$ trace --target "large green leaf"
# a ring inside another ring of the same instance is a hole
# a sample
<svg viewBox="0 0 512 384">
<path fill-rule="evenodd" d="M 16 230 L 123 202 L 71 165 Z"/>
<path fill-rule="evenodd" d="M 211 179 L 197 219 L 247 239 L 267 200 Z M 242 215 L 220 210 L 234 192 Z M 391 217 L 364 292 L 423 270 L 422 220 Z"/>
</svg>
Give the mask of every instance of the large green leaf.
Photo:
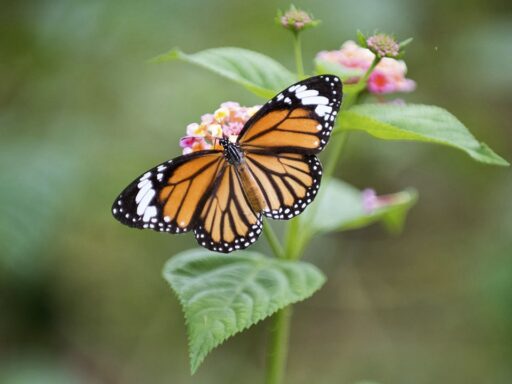
<svg viewBox="0 0 512 384">
<path fill-rule="evenodd" d="M 305 211 L 301 217 L 302 221 L 316 233 L 361 228 L 380 221 L 392 232 L 398 232 L 402 229 L 408 210 L 417 202 L 417 193 L 411 189 L 377 198 L 379 203 L 375 209 L 368 210 L 364 205 L 362 192 L 347 183 L 333 178 L 324 186 L 319 199 L 312 204 L 316 205 Z"/>
<path fill-rule="evenodd" d="M 152 60 L 155 62 L 164 62 L 179 59 L 203 67 L 242 85 L 255 94 L 265 98 L 271 98 L 278 92 L 297 81 L 297 77 L 279 63 L 273 59 L 260 53 L 241 48 L 229 47 L 222 47 L 204 50 L 193 54 L 187 54 L 178 49 L 174 49 L 165 54 L 159 56 Z"/>
<path fill-rule="evenodd" d="M 494 152 L 484 143 L 479 143 L 463 124 L 454 116 L 445 110 L 436 106 L 416 105 L 372 104 L 363 104 L 351 108 L 341 114 L 339 121 L 339 130 L 359 130 L 364 131 L 378 138 L 389 140 L 409 140 L 438 143 L 454 147 L 464 151 L 477 161 L 489 164 L 507 166 L 508 162 Z"/>
<path fill-rule="evenodd" d="M 313 265 L 302 262 L 285 261 L 266 257 L 256 252 L 240 251 L 229 255 L 214 253 L 204 250 L 189 250 L 173 257 L 166 264 L 163 271 L 164 277 L 176 293 L 183 308 L 187 324 L 189 340 L 191 371 L 195 372 L 208 353 L 226 339 L 258 322 L 290 304 L 307 298 L 322 286 L 325 280 L 324 275 Z"/>
</svg>

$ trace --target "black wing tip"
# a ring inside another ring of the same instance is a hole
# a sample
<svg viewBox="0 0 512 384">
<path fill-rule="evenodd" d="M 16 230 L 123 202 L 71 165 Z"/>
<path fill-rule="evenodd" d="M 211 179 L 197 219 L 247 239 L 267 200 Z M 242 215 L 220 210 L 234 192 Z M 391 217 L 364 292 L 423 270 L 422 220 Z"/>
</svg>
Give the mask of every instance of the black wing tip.
<svg viewBox="0 0 512 384">
<path fill-rule="evenodd" d="M 138 223 L 138 221 L 133 222 L 133 218 L 130 218 L 130 211 L 123 207 L 123 195 L 121 194 L 116 198 L 111 207 L 111 211 L 112 215 L 116 220 L 122 224 L 135 228 L 142 229 Z"/>
</svg>

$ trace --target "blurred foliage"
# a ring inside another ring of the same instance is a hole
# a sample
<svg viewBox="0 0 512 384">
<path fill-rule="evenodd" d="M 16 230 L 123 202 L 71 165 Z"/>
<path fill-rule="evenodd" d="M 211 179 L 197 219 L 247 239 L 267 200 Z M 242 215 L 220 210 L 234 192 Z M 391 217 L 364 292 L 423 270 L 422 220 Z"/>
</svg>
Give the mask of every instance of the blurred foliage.
<svg viewBox="0 0 512 384">
<path fill-rule="evenodd" d="M 383 226 L 391 233 L 400 233 L 403 229 L 408 211 L 417 201 L 417 192 L 411 189 L 385 196 L 380 206 L 374 206 L 365 207 L 363 193 L 348 184 L 334 178 L 327 183 L 323 185 L 323 189 L 317 201 L 313 203 L 313 208 L 305 211 L 301 218 L 304 224 L 309 226 L 314 234 L 363 228 L 376 222 L 382 222 Z"/>
<path fill-rule="evenodd" d="M 265 323 L 219 348 L 192 379 L 188 373 L 185 331 L 179 306 L 159 275 L 163 262 L 195 241 L 189 236 L 168 236 L 123 228 L 110 217 L 110 203 L 123 186 L 142 170 L 178 154 L 178 140 L 187 125 L 228 99 L 248 105 L 261 102 L 241 88 L 207 72 L 178 63 L 151 65 L 146 60 L 174 46 L 187 47 L 186 52 L 197 52 L 213 46 L 237 46 L 259 51 L 292 68 L 292 49 L 288 34 L 274 25 L 275 10 L 290 5 L 285 2 L 127 1 L 48 0 L 17 2 L 4 1 L 0 18 L 0 213 L 0 383 L 127 383 L 150 382 L 205 383 L 261 382 Z M 308 259 L 329 275 L 326 287 L 295 311 L 288 378 L 290 383 L 338 382 L 423 383 L 509 382 L 512 377 L 512 311 L 512 216 L 510 171 L 474 163 L 463 154 L 437 146 L 376 141 L 363 134 L 352 133 L 338 177 L 361 188 L 374 187 L 379 194 L 414 186 L 422 194 L 401 237 L 390 237 L 378 227 L 332 235 L 314 243 Z M 312 11 L 323 23 L 303 37 L 307 71 L 313 71 L 313 54 L 322 49 L 337 49 L 344 40 L 356 38 L 355 30 L 381 30 L 415 38 L 407 50 L 408 75 L 419 84 L 409 101 L 440 105 L 455 114 L 480 139 L 508 159 L 512 158 L 510 134 L 512 74 L 510 70 L 512 19 L 510 2 L 498 0 L 441 1 L 370 0 L 299 3 L 295 5 Z M 262 240 L 254 248 L 266 249 Z"/>
</svg>

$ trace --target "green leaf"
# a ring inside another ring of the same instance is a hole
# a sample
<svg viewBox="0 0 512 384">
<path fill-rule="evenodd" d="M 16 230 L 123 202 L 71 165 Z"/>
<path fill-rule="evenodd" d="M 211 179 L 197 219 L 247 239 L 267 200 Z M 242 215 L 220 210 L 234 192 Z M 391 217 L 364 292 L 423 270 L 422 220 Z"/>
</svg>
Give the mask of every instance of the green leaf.
<svg viewBox="0 0 512 384">
<path fill-rule="evenodd" d="M 402 41 L 402 42 L 399 43 L 399 46 L 401 50 L 411 43 L 412 43 L 413 39 L 414 38 L 407 38 L 407 39 Z"/>
<path fill-rule="evenodd" d="M 485 143 L 479 143 L 463 124 L 454 116 L 444 109 L 435 106 L 417 105 L 410 104 L 404 106 L 389 104 L 362 104 L 343 112 L 339 121 L 340 130 L 357 130 L 364 131 L 377 138 L 388 140 L 408 140 L 437 143 L 454 147 L 464 151 L 477 161 L 495 165 L 506 166 L 510 164 L 490 149 Z"/>
<path fill-rule="evenodd" d="M 417 194 L 415 190 L 411 189 L 388 195 L 378 197 L 380 202 L 379 207 L 370 212 L 363 206 L 363 197 L 361 191 L 346 183 L 333 178 L 324 186 L 320 196 L 313 204 L 318 204 L 312 209 L 307 209 L 301 217 L 302 222 L 309 226 L 316 233 L 323 233 L 361 228 L 380 221 L 390 232 L 397 233 L 401 231 L 408 211 L 417 202 Z"/>
<path fill-rule="evenodd" d="M 183 308 L 187 323 L 190 353 L 191 371 L 195 372 L 208 353 L 226 339 L 260 321 L 288 305 L 308 298 L 324 284 L 325 278 L 321 271 L 311 264 L 269 258 L 255 252 L 241 251 L 229 255 L 209 252 L 205 250 L 189 250 L 172 257 L 165 265 L 163 275 L 176 293 Z"/>
<path fill-rule="evenodd" d="M 230 47 L 222 47 L 204 50 L 193 54 L 187 54 L 178 49 L 174 49 L 151 60 L 158 63 L 179 59 L 183 61 L 197 65 L 210 70 L 243 86 L 256 95 L 266 98 L 270 98 L 280 91 L 298 80 L 296 76 L 279 63 L 273 59 L 260 53 L 240 48 Z"/>
<path fill-rule="evenodd" d="M 359 30 L 357 30 L 357 40 L 360 46 L 364 48 L 368 47 L 367 46 L 367 42 L 366 41 L 367 39 L 365 35 Z"/>
</svg>

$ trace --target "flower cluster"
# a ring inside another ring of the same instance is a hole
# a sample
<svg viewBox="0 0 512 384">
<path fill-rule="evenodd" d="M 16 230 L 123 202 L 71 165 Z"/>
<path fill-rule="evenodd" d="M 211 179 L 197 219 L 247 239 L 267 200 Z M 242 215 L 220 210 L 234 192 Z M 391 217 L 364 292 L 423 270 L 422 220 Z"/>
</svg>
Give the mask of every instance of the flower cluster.
<svg viewBox="0 0 512 384">
<path fill-rule="evenodd" d="M 370 37 L 366 40 L 366 45 L 372 52 L 380 57 L 388 57 L 395 58 L 399 55 L 400 51 L 400 47 L 398 43 L 391 36 L 384 34 L 377 34 Z"/>
<path fill-rule="evenodd" d="M 235 102 L 225 102 L 212 114 L 206 114 L 201 117 L 201 123 L 192 123 L 187 126 L 187 135 L 180 140 L 180 145 L 183 149 L 183 154 L 186 154 L 197 151 L 215 148 L 219 146 L 217 139 L 223 138 L 227 138 L 231 141 L 235 141 L 238 135 L 247 121 L 259 110 L 260 106 L 244 107 Z"/>
<path fill-rule="evenodd" d="M 405 77 L 407 70 L 406 65 L 404 61 L 388 57 L 384 57 L 380 61 L 371 74 L 368 80 L 368 89 L 371 93 L 378 94 L 384 94 L 400 92 L 412 92 L 416 87 L 416 83 L 412 80 Z M 334 63 L 342 67 L 346 71 L 355 75 L 347 80 L 348 83 L 353 83 L 358 81 L 361 76 L 370 68 L 376 55 L 369 49 L 361 47 L 353 41 L 348 41 L 343 44 L 339 50 L 329 51 L 322 51 L 317 54 L 317 60 Z M 389 47 L 390 52 L 397 48 Z M 372 39 L 368 38 L 370 44 Z"/>
</svg>

